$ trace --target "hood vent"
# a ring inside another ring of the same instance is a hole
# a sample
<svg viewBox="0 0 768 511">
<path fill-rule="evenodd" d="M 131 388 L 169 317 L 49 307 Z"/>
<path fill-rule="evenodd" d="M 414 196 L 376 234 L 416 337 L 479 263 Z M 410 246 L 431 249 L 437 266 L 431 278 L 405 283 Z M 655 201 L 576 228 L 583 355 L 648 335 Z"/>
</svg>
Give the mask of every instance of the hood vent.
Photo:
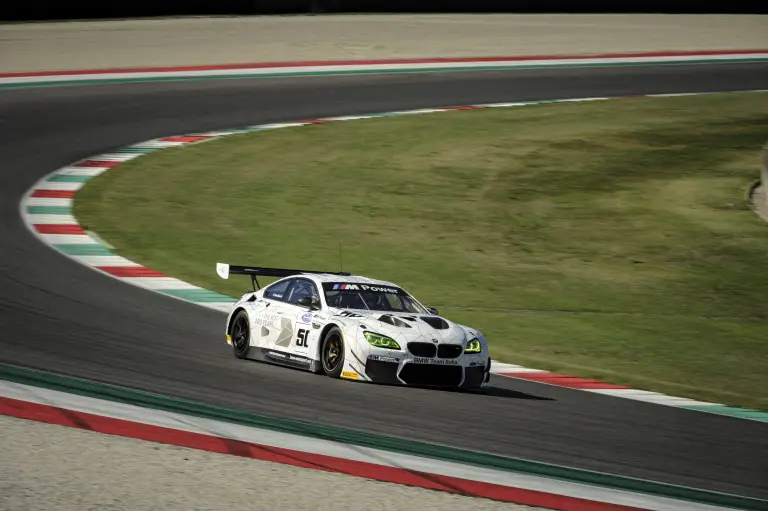
<svg viewBox="0 0 768 511">
<path fill-rule="evenodd" d="M 411 325 L 404 321 L 399 318 L 395 317 L 391 315 L 383 315 L 379 317 L 380 322 L 381 321 L 394 326 L 402 328 L 412 328 Z"/>
<path fill-rule="evenodd" d="M 440 317 L 436 316 L 421 316 L 420 319 L 435 329 L 439 330 L 448 329 L 449 325 L 446 320 Z"/>
</svg>

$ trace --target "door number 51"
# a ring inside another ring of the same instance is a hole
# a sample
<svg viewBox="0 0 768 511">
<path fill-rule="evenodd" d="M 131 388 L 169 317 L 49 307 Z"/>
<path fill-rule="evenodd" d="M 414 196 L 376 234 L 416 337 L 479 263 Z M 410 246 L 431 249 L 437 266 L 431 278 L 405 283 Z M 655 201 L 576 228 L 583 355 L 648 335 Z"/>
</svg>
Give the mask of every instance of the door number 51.
<svg viewBox="0 0 768 511">
<path fill-rule="evenodd" d="M 305 329 L 299 329 L 296 341 L 296 347 L 308 347 L 308 336 L 309 330 Z"/>
</svg>

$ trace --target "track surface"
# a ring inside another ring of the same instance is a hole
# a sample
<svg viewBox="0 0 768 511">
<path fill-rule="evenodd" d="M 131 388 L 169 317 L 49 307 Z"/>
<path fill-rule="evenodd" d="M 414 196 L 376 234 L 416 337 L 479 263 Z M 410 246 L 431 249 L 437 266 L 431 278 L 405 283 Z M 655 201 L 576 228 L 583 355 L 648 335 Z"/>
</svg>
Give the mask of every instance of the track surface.
<svg viewBox="0 0 768 511">
<path fill-rule="evenodd" d="M 597 395 L 494 376 L 490 396 L 340 382 L 293 370 L 235 360 L 223 339 L 223 315 L 127 285 L 76 264 L 42 245 L 24 226 L 17 211 L 20 197 L 41 176 L 75 160 L 124 145 L 164 135 L 325 116 L 474 103 L 574 97 L 768 88 L 768 64 L 713 66 L 675 66 L 580 70 L 517 71 L 458 74 L 271 80 L 235 80 L 26 89 L 0 92 L 0 219 L 0 320 L 4 334 L 0 343 L 0 361 L 281 416 L 304 419 L 554 463 L 763 498 L 768 497 L 768 427 L 764 424 Z"/>
</svg>

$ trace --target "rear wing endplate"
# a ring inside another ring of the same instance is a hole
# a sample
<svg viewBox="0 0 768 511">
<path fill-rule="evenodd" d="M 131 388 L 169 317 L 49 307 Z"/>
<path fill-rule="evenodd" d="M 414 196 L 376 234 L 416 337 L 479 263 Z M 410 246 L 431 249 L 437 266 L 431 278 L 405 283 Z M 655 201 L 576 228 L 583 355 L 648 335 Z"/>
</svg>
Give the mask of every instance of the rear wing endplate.
<svg viewBox="0 0 768 511">
<path fill-rule="evenodd" d="M 307 274 L 327 274 L 345 276 L 351 276 L 350 272 L 335 272 L 312 270 L 290 269 L 232 265 L 225 263 L 220 263 L 216 262 L 216 273 L 223 279 L 228 279 L 230 275 L 250 275 L 254 290 L 260 287 L 257 278 L 258 276 L 275 277 L 281 278 L 294 275 Z"/>
</svg>

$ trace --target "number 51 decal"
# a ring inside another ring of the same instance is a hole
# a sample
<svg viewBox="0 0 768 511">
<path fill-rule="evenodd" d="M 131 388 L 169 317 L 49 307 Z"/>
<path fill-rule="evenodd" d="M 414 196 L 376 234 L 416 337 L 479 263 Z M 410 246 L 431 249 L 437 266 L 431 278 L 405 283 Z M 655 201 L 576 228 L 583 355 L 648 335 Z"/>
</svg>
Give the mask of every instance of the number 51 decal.
<svg viewBox="0 0 768 511">
<path fill-rule="evenodd" d="M 309 329 L 299 329 L 295 345 L 298 347 L 308 347 L 308 339 Z"/>
</svg>

